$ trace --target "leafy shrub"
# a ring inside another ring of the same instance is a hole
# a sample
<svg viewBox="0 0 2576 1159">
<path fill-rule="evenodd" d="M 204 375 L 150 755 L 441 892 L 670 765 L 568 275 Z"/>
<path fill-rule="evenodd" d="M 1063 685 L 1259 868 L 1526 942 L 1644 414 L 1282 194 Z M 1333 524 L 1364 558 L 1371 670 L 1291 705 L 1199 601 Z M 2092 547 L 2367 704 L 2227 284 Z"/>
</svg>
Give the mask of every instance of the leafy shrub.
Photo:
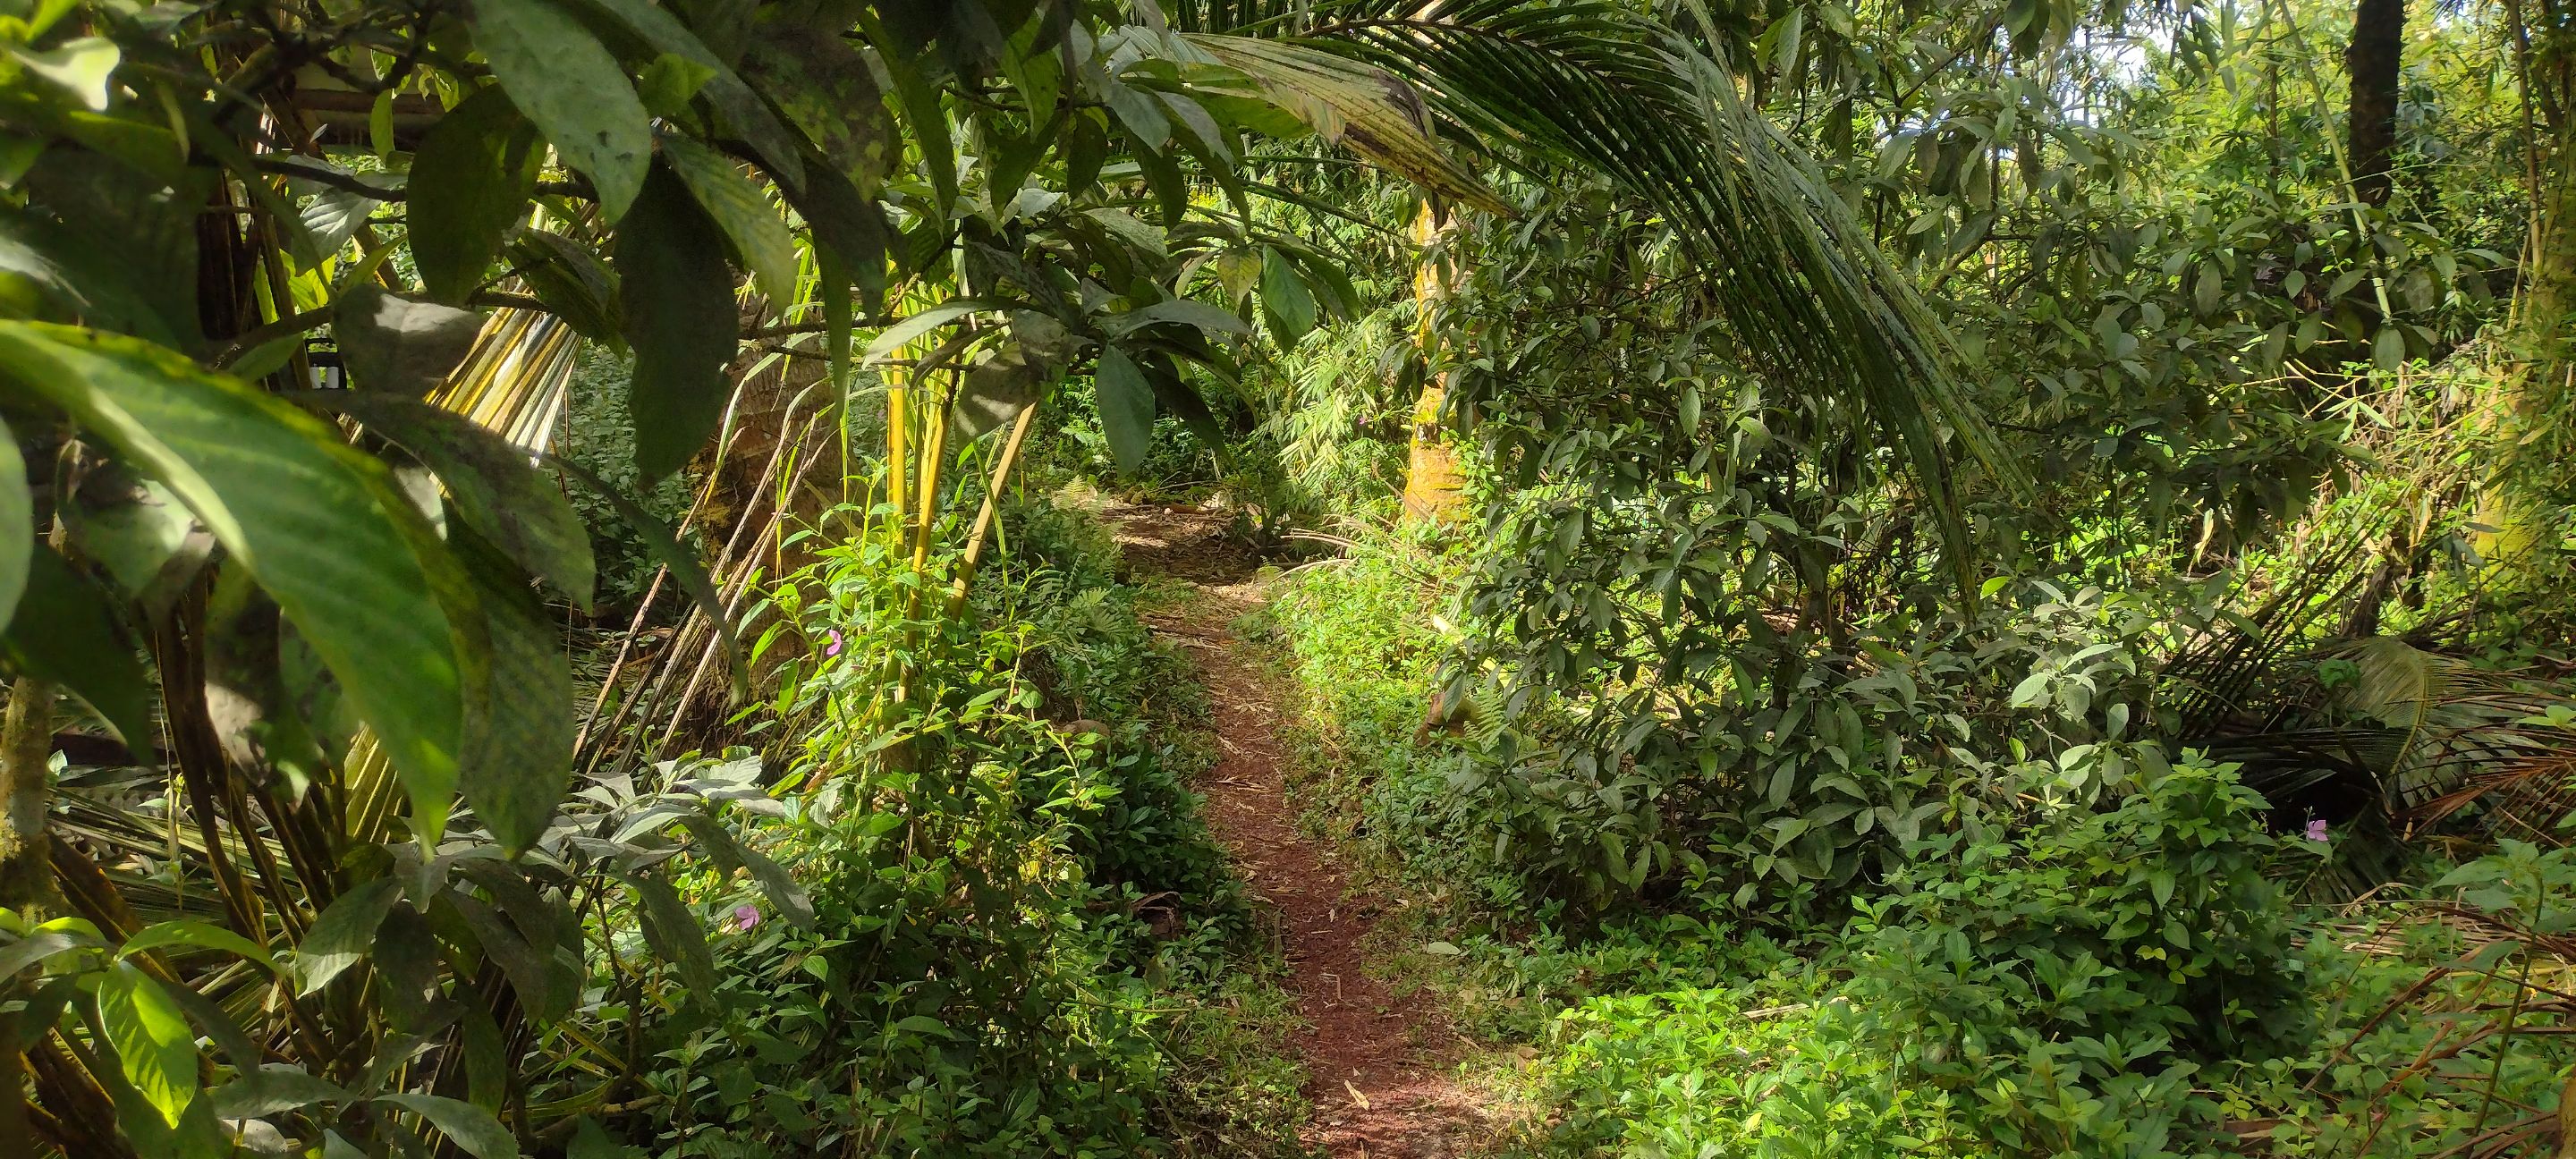
<svg viewBox="0 0 2576 1159">
<path fill-rule="evenodd" d="M 2288 912 L 2265 872 L 2276 841 L 2260 829 L 2264 800 L 2237 782 L 2233 768 L 2189 760 L 2149 775 L 2116 807 L 2008 829 L 1984 825 L 1928 837 L 1853 926 L 1854 975 L 1846 996 L 1918 1080 L 1956 1095 L 1983 1135 L 2018 1153 L 2147 1156 L 2182 1146 L 2176 1127 L 2194 1120 L 2194 1075 L 2209 1059 L 2276 1052 L 2293 1041 L 2299 981 Z"/>
<path fill-rule="evenodd" d="M 1975 1143 L 1946 1092 L 1900 1084 L 1898 1061 L 1878 1047 L 1851 1004 L 1838 998 L 1746 1015 L 1758 999 L 1750 986 L 1603 998 L 1567 1013 L 1558 1026 L 1565 1043 L 1540 1066 L 1537 1081 L 1562 1118 L 1536 1142 L 1552 1152 L 1664 1159 L 1739 1156 L 1773 1159 L 1825 1159 L 1921 1152 L 1967 1157 L 1994 1154 Z"/>
<path fill-rule="evenodd" d="M 1111 1156 L 1150 1153 L 1241 1123 L 1291 1124 L 1302 1112 L 1293 1071 L 1263 1047 L 1281 1031 L 1276 1018 L 1235 1030 L 1230 1011 L 1272 1000 L 1256 974 L 1219 987 L 1244 959 L 1245 907 L 1183 781 L 1201 755 L 1182 738 L 1187 703 L 1164 702 L 1178 675 L 1135 617 L 1132 590 L 1108 585 L 1108 542 L 1078 517 L 1030 506 L 1008 564 L 983 573 L 965 615 L 920 616 L 916 573 L 889 565 L 883 537 L 854 535 L 767 589 L 776 624 L 760 644 L 777 661 L 778 696 L 763 710 L 786 747 L 782 784 L 808 790 L 750 838 L 809 894 L 815 917 L 800 926 L 777 920 L 717 862 L 680 882 L 710 937 L 715 994 L 684 1002 L 670 972 L 610 970 L 595 983 L 611 1000 L 599 1039 L 628 1042 L 652 1064 L 639 1080 L 649 1096 L 607 1124 L 606 1134 L 669 1156 L 782 1153 Z M 908 665 L 916 698 L 889 701 L 885 673 Z M 650 963 L 660 948 L 625 934 L 618 951 L 629 964 Z"/>
</svg>

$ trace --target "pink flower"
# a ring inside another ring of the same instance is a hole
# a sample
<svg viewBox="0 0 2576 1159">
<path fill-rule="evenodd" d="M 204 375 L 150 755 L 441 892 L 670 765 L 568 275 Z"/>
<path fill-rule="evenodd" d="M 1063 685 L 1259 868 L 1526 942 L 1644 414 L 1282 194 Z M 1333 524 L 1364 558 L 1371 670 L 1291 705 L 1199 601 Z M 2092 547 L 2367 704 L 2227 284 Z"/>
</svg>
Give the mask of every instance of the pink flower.
<svg viewBox="0 0 2576 1159">
<path fill-rule="evenodd" d="M 823 653 L 825 657 L 835 657 L 840 654 L 843 646 L 843 640 L 841 634 L 835 629 L 827 629 L 828 643 Z"/>
<path fill-rule="evenodd" d="M 720 924 L 720 929 L 729 932 L 745 932 L 755 927 L 761 921 L 761 914 L 755 905 L 745 903 L 736 907 L 728 919 Z"/>
<path fill-rule="evenodd" d="M 2324 819 L 2313 819 L 2308 822 L 2303 836 L 2308 840 L 2321 843 L 2329 841 L 2328 824 Z"/>
</svg>

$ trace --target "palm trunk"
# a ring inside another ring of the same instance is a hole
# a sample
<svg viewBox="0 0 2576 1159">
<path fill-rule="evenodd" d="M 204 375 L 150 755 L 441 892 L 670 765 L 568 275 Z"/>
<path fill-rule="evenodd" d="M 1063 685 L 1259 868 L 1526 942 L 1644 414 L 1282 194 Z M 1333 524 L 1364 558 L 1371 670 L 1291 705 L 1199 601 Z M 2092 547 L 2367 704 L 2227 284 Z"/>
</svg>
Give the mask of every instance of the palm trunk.
<svg viewBox="0 0 2576 1159">
<path fill-rule="evenodd" d="M 1405 522 L 1449 523 L 1460 517 L 1464 510 L 1463 479 L 1458 466 L 1456 450 L 1442 424 L 1449 372 L 1437 370 L 1427 373 L 1412 415 L 1407 479 L 1401 504 Z M 1440 360 L 1433 320 L 1437 305 L 1447 298 L 1452 280 L 1443 244 L 1453 232 L 1452 220 L 1426 203 L 1414 223 L 1414 239 L 1426 256 L 1416 276 L 1418 339 L 1425 362 L 1436 367 Z"/>
<path fill-rule="evenodd" d="M 2348 118 L 2348 149 L 2354 194 L 2370 205 L 2385 205 L 2391 191 L 2391 159 L 2395 145 L 2406 0 L 2357 0 L 2352 36 L 2345 55 L 2351 85 Z"/>
</svg>

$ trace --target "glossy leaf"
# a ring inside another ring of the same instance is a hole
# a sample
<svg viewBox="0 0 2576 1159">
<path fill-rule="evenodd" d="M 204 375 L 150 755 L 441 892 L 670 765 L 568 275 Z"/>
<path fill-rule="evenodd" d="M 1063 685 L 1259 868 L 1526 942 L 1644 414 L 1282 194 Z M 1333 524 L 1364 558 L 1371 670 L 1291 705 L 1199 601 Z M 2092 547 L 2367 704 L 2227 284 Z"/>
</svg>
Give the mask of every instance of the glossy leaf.
<svg viewBox="0 0 2576 1159">
<path fill-rule="evenodd" d="M 445 554 L 382 463 L 347 446 L 333 429 L 289 404 L 145 343 L 63 327 L 0 321 L 0 364 L 23 386 L 59 406 L 137 466 L 169 486 L 278 603 L 382 738 L 414 806 L 413 824 L 434 838 L 448 807 L 464 732 L 466 691 L 479 686 L 488 652 L 463 574 Z"/>
<path fill-rule="evenodd" d="M 104 593 L 49 547 L 32 547 L 25 588 L 5 634 L 0 634 L 0 652 L 18 672 L 60 685 L 82 698 L 138 754 L 151 752 L 156 735 L 151 726 L 151 689 L 145 667 L 117 625 L 114 612 Z"/>
<path fill-rule="evenodd" d="M 408 236 L 416 270 L 432 297 L 462 305 L 501 250 L 505 231 L 527 217 L 544 156 L 535 131 L 502 89 L 493 86 L 476 92 L 436 121 L 416 152 L 405 205 Z"/>
<path fill-rule="evenodd" d="M 117 954 L 119 958 L 171 946 L 185 946 L 216 950 L 236 955 L 272 969 L 275 963 L 265 948 L 230 930 L 195 920 L 175 920 L 158 923 L 141 929 L 119 947 Z"/>
<path fill-rule="evenodd" d="M 778 210 L 729 158 L 685 137 L 673 135 L 663 138 L 663 159 L 690 190 L 700 206 L 730 240 L 741 265 L 753 274 L 775 311 L 796 301 L 797 265 L 794 240 Z"/>
<path fill-rule="evenodd" d="M 1094 375 L 1097 405 L 1104 435 L 1121 470 L 1131 472 L 1140 468 L 1150 449 L 1155 410 L 1153 390 L 1136 363 L 1124 352 L 1115 347 L 1104 348 Z"/>
<path fill-rule="evenodd" d="M 620 280 L 620 303 L 628 341 L 637 356 L 628 392 L 628 409 L 634 425 L 637 464 L 642 481 L 658 480 L 685 464 L 715 430 L 731 391 L 724 372 L 736 353 L 739 320 L 723 236 L 692 199 L 682 181 L 657 167 L 617 238 L 615 264 Z"/>
<path fill-rule="evenodd" d="M 128 963 L 116 963 L 100 976 L 97 993 L 97 1014 L 108 1043 L 114 1048 L 121 1073 L 143 1099 L 162 1115 L 168 1125 L 177 1126 L 198 1093 L 196 1039 L 181 1010 L 158 981 Z"/>
<path fill-rule="evenodd" d="M 622 219 L 644 186 L 652 150 L 648 115 L 620 64 L 574 16 L 551 0 L 475 0 L 471 8 L 474 42 L 509 95 L 567 163 L 590 179 L 608 221 Z"/>
<path fill-rule="evenodd" d="M 374 944 L 376 931 L 401 894 L 401 882 L 395 877 L 382 877 L 361 884 L 336 898 L 315 921 L 296 950 L 290 969 L 301 996 L 315 993 L 338 975 L 365 958 Z"/>
</svg>

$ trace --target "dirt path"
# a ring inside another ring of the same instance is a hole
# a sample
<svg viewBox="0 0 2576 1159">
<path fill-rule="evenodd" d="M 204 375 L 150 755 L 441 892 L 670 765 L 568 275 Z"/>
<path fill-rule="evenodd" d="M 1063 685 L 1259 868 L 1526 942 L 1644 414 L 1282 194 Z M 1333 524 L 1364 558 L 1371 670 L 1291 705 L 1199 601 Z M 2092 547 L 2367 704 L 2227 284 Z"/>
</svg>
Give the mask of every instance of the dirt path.
<svg viewBox="0 0 2576 1159">
<path fill-rule="evenodd" d="M 1222 518 L 1192 510 L 1127 507 L 1108 512 L 1131 567 L 1187 580 L 1195 591 L 1191 602 L 1148 623 L 1191 655 L 1210 694 L 1221 757 L 1201 785 L 1209 823 L 1259 902 L 1274 909 L 1292 975 L 1289 987 L 1308 1026 L 1289 1043 L 1310 1073 L 1306 1094 L 1317 1110 L 1304 1142 L 1340 1159 L 1439 1159 L 1470 1154 L 1486 1123 L 1480 1099 L 1447 1077 L 1461 1041 L 1434 1009 L 1418 997 L 1399 998 L 1369 973 L 1362 945 L 1373 925 L 1370 899 L 1351 897 L 1331 848 L 1300 833 L 1286 792 L 1277 690 L 1227 628 L 1233 619 L 1261 604 L 1252 559 L 1224 538 Z"/>
</svg>

